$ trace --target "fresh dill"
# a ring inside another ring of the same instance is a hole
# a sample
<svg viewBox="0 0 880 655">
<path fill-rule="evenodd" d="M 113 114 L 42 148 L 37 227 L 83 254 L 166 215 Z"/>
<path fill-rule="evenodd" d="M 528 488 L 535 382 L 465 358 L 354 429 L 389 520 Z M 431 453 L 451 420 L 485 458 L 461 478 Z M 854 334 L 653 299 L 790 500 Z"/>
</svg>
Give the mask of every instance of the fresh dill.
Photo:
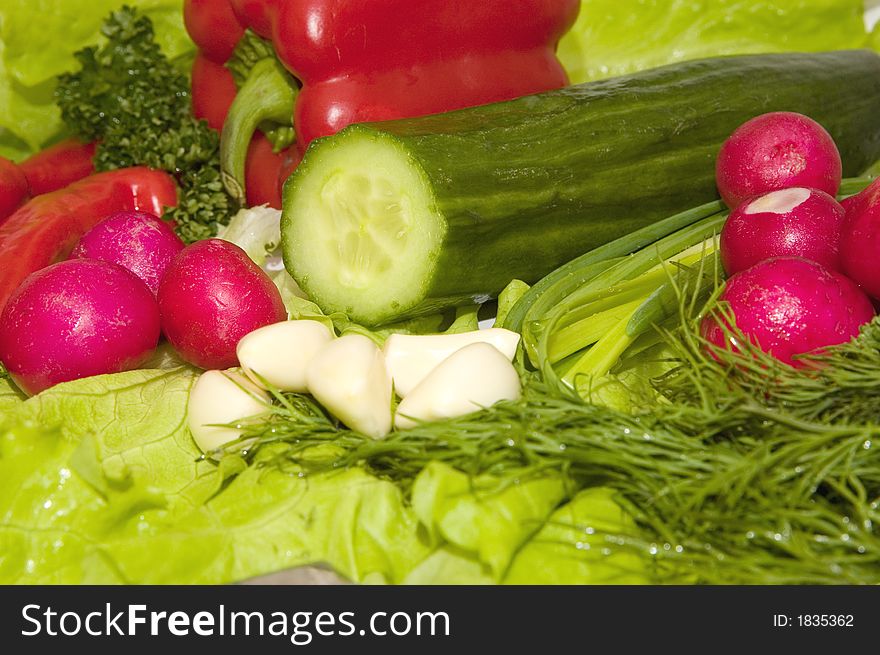
<svg viewBox="0 0 880 655">
<path fill-rule="evenodd" d="M 619 548 L 635 549 L 654 560 L 656 581 L 757 584 L 833 583 L 880 583 L 880 421 L 876 400 L 880 377 L 880 321 L 867 326 L 859 339 L 813 358 L 811 367 L 795 370 L 745 346 L 743 353 L 709 352 L 698 331 L 698 318 L 688 298 L 682 305 L 679 325 L 662 333 L 674 365 L 669 373 L 652 381 L 659 398 L 644 398 L 643 410 L 628 413 L 560 396 L 547 388 L 537 373 L 526 374 L 523 400 L 500 404 L 474 415 L 424 425 L 375 441 L 338 426 L 305 396 L 284 395 L 269 420 L 250 427 L 246 435 L 276 445 L 266 465 L 317 472 L 359 465 L 406 488 L 429 461 L 440 460 L 474 476 L 490 474 L 501 479 L 562 472 L 573 490 L 600 484 L 611 486 L 640 526 L 637 534 L 607 536 Z"/>
</svg>

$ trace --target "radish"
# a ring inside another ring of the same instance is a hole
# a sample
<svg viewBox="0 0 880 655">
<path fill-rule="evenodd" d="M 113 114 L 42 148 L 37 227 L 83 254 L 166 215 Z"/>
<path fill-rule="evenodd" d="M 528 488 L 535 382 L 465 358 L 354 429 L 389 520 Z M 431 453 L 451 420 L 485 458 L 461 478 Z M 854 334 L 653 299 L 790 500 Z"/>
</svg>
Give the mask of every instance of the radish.
<svg viewBox="0 0 880 655">
<path fill-rule="evenodd" d="M 880 299 L 880 178 L 861 193 L 848 199 L 846 203 L 846 219 L 841 242 L 841 254 L 844 272 L 871 296 Z"/>
<path fill-rule="evenodd" d="M 99 223 L 84 235 L 71 253 L 71 258 L 86 258 L 97 259 L 117 264 L 129 270 L 142 279 L 155 295 L 164 272 L 176 254 L 184 248 L 184 244 L 174 232 L 170 224 L 147 212 L 126 211 L 113 214 Z"/>
<path fill-rule="evenodd" d="M 132 273 L 115 264 L 89 259 L 77 259 L 58 263 L 31 274 L 13 294 L 0 317 L 0 359 L 18 386 L 28 394 L 35 394 L 59 383 L 90 376 L 135 369 L 150 357 L 158 343 L 160 332 L 159 310 L 155 298 L 147 286 Z"/>
<path fill-rule="evenodd" d="M 766 259 L 781 256 L 798 256 L 816 262 L 832 270 L 841 270 L 840 243 L 845 210 L 828 194 L 819 190 L 796 187 L 770 193 L 744 203 L 733 211 L 725 224 L 720 236 L 720 252 L 725 271 L 730 275 L 746 269 Z"/>
<path fill-rule="evenodd" d="M 719 299 L 728 303 L 738 329 L 755 345 L 781 361 L 797 367 L 801 365 L 796 356 L 817 351 L 829 346 L 846 342 L 858 335 L 860 327 L 874 317 L 874 309 L 868 297 L 849 279 L 838 273 L 829 271 L 817 263 L 794 257 L 780 257 L 767 260 L 735 275 L 728 280 Z M 729 336 L 715 316 L 706 316 L 701 325 L 702 335 L 715 346 L 737 350 L 735 341 L 728 342 Z"/>
<path fill-rule="evenodd" d="M 830 134 L 820 125 L 806 116 L 791 112 L 773 112 L 756 117 L 737 128 L 722 146 L 716 162 L 716 181 L 719 192 L 729 207 L 735 208 L 747 200 L 772 191 L 798 186 L 819 189 L 835 197 L 840 187 L 842 176 L 842 165 L 839 152 Z"/>
<path fill-rule="evenodd" d="M 244 336 L 264 326 L 286 320 L 287 314 L 278 289 L 267 275 L 236 245 L 220 239 L 211 239 L 193 243 L 181 251 L 169 265 L 159 287 L 158 296 L 163 331 L 180 356 L 188 362 L 205 369 L 225 369 L 238 365 L 236 347 Z"/>
</svg>

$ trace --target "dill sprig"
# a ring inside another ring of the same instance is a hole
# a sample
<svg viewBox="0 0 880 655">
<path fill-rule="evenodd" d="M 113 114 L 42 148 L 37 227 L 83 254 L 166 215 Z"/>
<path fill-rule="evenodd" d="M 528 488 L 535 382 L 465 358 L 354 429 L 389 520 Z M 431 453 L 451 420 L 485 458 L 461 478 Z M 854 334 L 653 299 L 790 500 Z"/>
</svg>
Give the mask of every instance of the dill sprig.
<svg viewBox="0 0 880 655">
<path fill-rule="evenodd" d="M 655 581 L 758 584 L 833 583 L 880 583 L 880 426 L 872 400 L 880 383 L 880 322 L 869 325 L 858 340 L 811 358 L 811 368 L 790 368 L 745 345 L 740 354 L 723 351 L 710 354 L 697 329 L 700 314 L 683 298 L 679 325 L 662 333 L 677 366 L 653 384 L 661 398 L 634 415 L 553 394 L 536 373 L 526 374 L 523 400 L 501 404 L 475 415 L 424 425 L 375 441 L 337 425 L 306 397 L 283 395 L 269 420 L 250 426 L 246 434 L 277 445 L 264 464 L 310 473 L 359 465 L 406 488 L 429 461 L 440 460 L 474 476 L 489 474 L 502 479 L 561 472 L 575 489 L 601 484 L 617 489 L 620 501 L 637 520 L 638 533 L 606 536 L 612 547 L 637 550 L 654 561 Z"/>
</svg>

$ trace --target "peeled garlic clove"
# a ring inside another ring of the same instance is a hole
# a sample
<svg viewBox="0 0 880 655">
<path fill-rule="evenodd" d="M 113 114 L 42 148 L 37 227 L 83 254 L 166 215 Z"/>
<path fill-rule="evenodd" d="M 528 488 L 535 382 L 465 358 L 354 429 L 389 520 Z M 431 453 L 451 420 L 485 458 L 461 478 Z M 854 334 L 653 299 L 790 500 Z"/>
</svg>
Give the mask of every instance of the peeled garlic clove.
<svg viewBox="0 0 880 655">
<path fill-rule="evenodd" d="M 383 351 L 385 355 L 386 363 L 393 379 L 395 390 L 400 397 L 405 397 L 443 361 L 457 351 L 474 343 L 484 343 L 492 345 L 510 361 L 514 358 L 520 337 L 518 333 L 501 328 L 491 328 L 484 330 L 479 330 L 456 334 L 428 335 L 411 335 L 393 334 L 386 340 Z"/>
<path fill-rule="evenodd" d="M 187 423 L 196 443 L 205 454 L 214 451 L 229 443 L 236 441 L 241 437 L 242 431 L 233 427 L 220 427 L 264 413 L 268 409 L 270 400 L 268 394 L 235 370 L 230 369 L 226 371 L 210 370 L 202 374 L 191 389 L 188 401 Z"/>
<path fill-rule="evenodd" d="M 330 329 L 321 322 L 310 320 L 293 320 L 268 325 L 251 332 L 241 339 L 237 347 L 238 360 L 245 373 L 259 386 L 263 386 L 261 379 L 279 390 L 303 393 L 307 391 L 307 376 L 308 368 L 315 354 L 335 337 Z"/>
<path fill-rule="evenodd" d="M 440 420 L 465 415 L 489 407 L 502 400 L 518 400 L 521 396 L 521 385 L 519 375 L 507 357 L 490 344 L 476 343 L 461 348 L 442 362 L 400 402 L 395 417 L 395 428 L 406 429 L 416 426 L 419 422 Z"/>
<path fill-rule="evenodd" d="M 374 438 L 381 438 L 391 431 L 392 416 L 391 412 L 392 384 L 381 351 L 372 340 L 362 335 L 350 334 L 331 341 L 316 354 L 308 370 L 308 389 L 321 404 L 349 428 Z"/>
</svg>

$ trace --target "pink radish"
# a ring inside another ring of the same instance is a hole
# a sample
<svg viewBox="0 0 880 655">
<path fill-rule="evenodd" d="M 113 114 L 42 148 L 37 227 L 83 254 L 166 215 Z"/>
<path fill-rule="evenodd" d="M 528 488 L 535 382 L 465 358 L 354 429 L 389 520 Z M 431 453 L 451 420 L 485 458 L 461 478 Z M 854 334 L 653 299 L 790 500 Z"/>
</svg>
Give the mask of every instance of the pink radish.
<svg viewBox="0 0 880 655">
<path fill-rule="evenodd" d="M 727 302 L 739 330 L 755 345 L 781 361 L 796 367 L 802 365 L 796 356 L 818 351 L 829 346 L 846 342 L 857 336 L 861 326 L 873 319 L 874 309 L 868 297 L 848 278 L 802 258 L 781 257 L 764 261 L 731 277 L 727 282 L 719 300 Z M 715 316 L 706 316 L 700 330 L 709 342 L 721 348 L 737 349 L 735 343 L 729 343 L 724 329 Z"/>
<path fill-rule="evenodd" d="M 184 249 L 172 260 L 159 287 L 158 297 L 164 334 L 183 359 L 197 366 L 208 369 L 224 369 L 238 365 L 236 348 L 240 339 L 260 327 L 285 320 L 287 315 L 280 293 L 269 277 L 237 246 L 220 238 L 195 242 Z"/>
<path fill-rule="evenodd" d="M 168 223 L 147 212 L 126 211 L 114 214 L 103 220 L 83 236 L 71 254 L 71 258 L 93 258 L 117 264 L 131 271 L 145 282 L 155 296 L 160 280 L 170 262 L 177 253 L 185 247 Z"/>
<path fill-rule="evenodd" d="M 753 197 L 795 186 L 819 189 L 833 196 L 839 191 L 842 177 L 842 165 L 839 152 L 830 134 L 820 125 L 806 116 L 790 112 L 775 112 L 759 116 L 743 124 L 723 144 L 716 162 L 716 181 L 719 192 L 729 207 L 734 208 Z"/>
<path fill-rule="evenodd" d="M 798 256 L 818 263 L 831 270 L 841 270 L 840 243 L 845 211 L 831 196 L 819 190 L 796 187 L 770 193 L 744 203 L 733 211 L 725 224 L 720 236 L 720 252 L 725 271 L 730 275 L 746 269 L 766 259 L 779 256 Z"/>
<path fill-rule="evenodd" d="M 880 299 L 880 178 L 862 192 L 846 200 L 846 219 L 841 242 L 841 254 L 844 272 L 871 296 Z"/>
<path fill-rule="evenodd" d="M 95 375 L 119 372 L 136 368 L 146 361 L 157 345 L 160 333 L 159 312 L 155 298 L 146 285 L 132 273 L 115 264 L 89 259 L 77 259 L 57 263 L 30 275 L 13 294 L 0 317 L 0 359 L 18 386 L 28 394 L 34 394 L 62 382 Z"/>
</svg>

